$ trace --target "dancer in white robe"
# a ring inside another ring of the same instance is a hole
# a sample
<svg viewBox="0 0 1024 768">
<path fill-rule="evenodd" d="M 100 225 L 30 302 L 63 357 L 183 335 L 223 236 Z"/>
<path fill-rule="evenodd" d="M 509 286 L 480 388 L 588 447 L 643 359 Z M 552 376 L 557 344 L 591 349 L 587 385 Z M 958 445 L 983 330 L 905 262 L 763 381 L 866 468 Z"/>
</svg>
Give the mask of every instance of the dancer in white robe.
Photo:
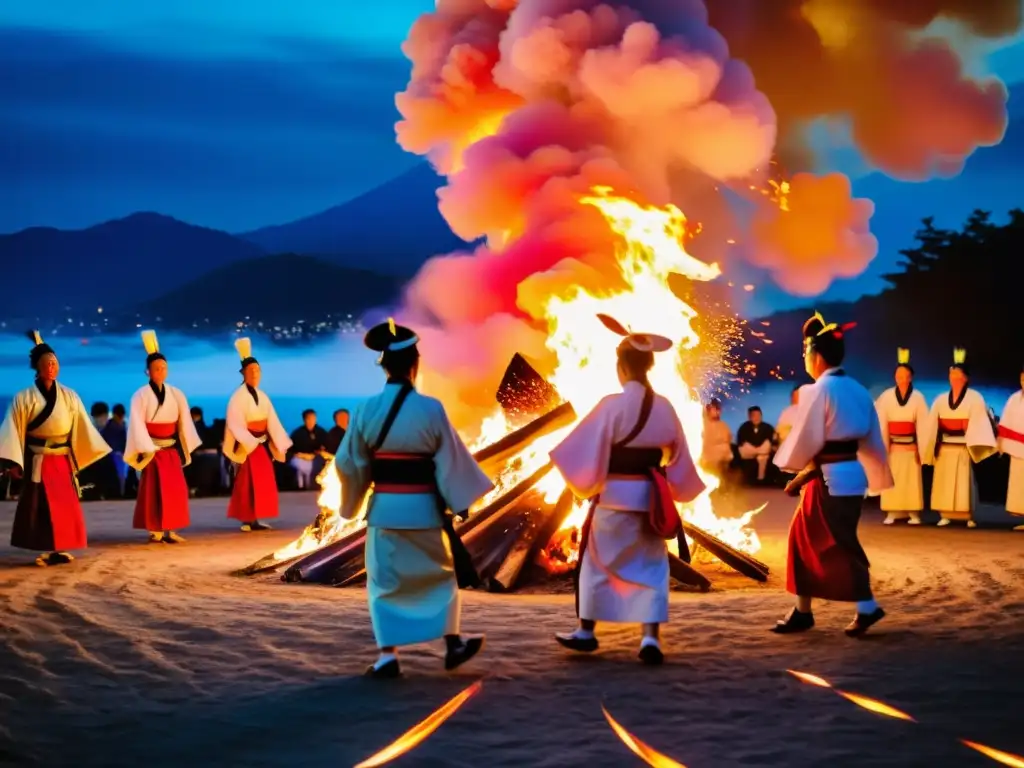
<svg viewBox="0 0 1024 768">
<path fill-rule="evenodd" d="M 1000 452 L 1009 456 L 1010 463 L 1005 508 L 1009 514 L 1021 519 L 1021 525 L 1015 526 L 1014 531 L 1024 532 L 1024 368 L 1020 376 L 1021 389 L 1009 397 L 1002 412 L 998 427 L 998 447 Z"/>
<path fill-rule="evenodd" d="M 595 629 L 597 622 L 643 624 L 643 635 L 639 657 L 645 664 L 659 664 L 664 659 L 659 640 L 659 625 L 668 620 L 669 569 L 665 537 L 654 529 L 651 516 L 655 511 L 680 525 L 675 502 L 685 503 L 693 500 L 706 489 L 694 464 L 680 421 L 670 401 L 652 391 L 647 376 L 654 364 L 654 352 L 673 348 L 672 341 L 659 336 L 630 333 L 613 319 L 599 316 L 606 326 L 624 338 L 618 349 L 618 374 L 624 392 L 604 398 L 549 455 L 576 497 L 593 500 L 581 537 L 581 554 L 578 573 L 578 628 L 571 633 L 555 635 L 559 644 L 577 652 L 594 652 L 598 647 Z"/>
<path fill-rule="evenodd" d="M 929 425 L 929 409 L 923 395 L 914 389 L 913 382 L 914 371 L 910 364 L 910 351 L 901 347 L 897 352 L 898 364 L 895 373 L 895 386 L 884 391 L 875 402 L 884 442 L 888 448 L 888 459 L 895 486 L 881 494 L 881 509 L 887 513 L 883 524 L 890 525 L 906 518 L 911 525 L 921 525 L 921 513 L 924 508 L 921 449 L 926 444 Z"/>
<path fill-rule="evenodd" d="M 449 510 L 465 518 L 471 505 L 494 488 L 449 422 L 441 402 L 418 393 L 413 386 L 420 362 L 415 332 L 389 321 L 367 331 L 365 345 L 382 354 L 379 362 L 389 377 L 383 392 L 366 400 L 356 411 L 332 464 L 342 480 L 341 516 L 352 520 L 362 508 L 367 493 L 372 489 L 366 512 L 367 527 L 365 556 L 369 610 L 380 658 L 366 671 L 370 677 L 391 678 L 401 675 L 397 647 L 446 638 L 445 669 L 453 669 L 472 659 L 483 647 L 484 636 L 460 636 L 460 580 L 472 567 L 454 531 Z"/>
<path fill-rule="evenodd" d="M 790 526 L 787 565 L 787 590 L 796 597 L 796 606 L 771 630 L 779 634 L 801 633 L 814 627 L 812 598 L 856 603 L 856 614 L 844 632 L 851 637 L 860 637 L 886 615 L 874 598 L 870 578 L 870 563 L 860 543 L 857 531 L 865 492 L 882 492 L 894 486 L 878 416 L 869 392 L 841 368 L 845 355 L 845 333 L 853 324 L 826 323 L 818 312 L 803 327 L 805 369 L 816 383 L 801 390 L 798 421 L 774 459 L 781 469 L 800 473 L 786 485 L 786 493 L 801 497 Z"/>
<path fill-rule="evenodd" d="M 978 463 L 997 451 L 997 439 L 983 396 L 969 386 L 969 371 L 966 361 L 966 350 L 956 348 L 949 371 L 950 390 L 937 398 L 932 404 L 922 459 L 927 464 L 935 464 L 930 503 L 931 509 L 941 514 L 940 526 L 946 526 L 955 521 L 965 521 L 969 528 L 977 527 L 973 515 L 978 503 L 977 490 L 972 463 Z"/>
<path fill-rule="evenodd" d="M 252 353 L 250 338 L 240 338 L 235 343 L 241 362 L 242 385 L 232 394 L 227 407 L 225 432 L 222 450 L 223 455 L 238 466 L 226 517 L 240 521 L 242 532 L 266 531 L 272 527 L 262 521 L 279 516 L 279 498 L 273 461 L 284 462 L 292 442 L 280 421 L 270 398 L 259 386 L 261 379 L 261 366 Z"/>
</svg>

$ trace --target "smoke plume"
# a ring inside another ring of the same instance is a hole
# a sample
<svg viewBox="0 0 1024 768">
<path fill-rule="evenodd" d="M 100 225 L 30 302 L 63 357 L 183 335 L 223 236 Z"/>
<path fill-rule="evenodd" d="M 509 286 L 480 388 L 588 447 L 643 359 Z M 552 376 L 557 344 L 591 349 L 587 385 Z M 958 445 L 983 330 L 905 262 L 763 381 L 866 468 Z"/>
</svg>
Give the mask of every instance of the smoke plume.
<svg viewBox="0 0 1024 768">
<path fill-rule="evenodd" d="M 403 118 L 396 128 L 400 145 L 429 159 L 449 180 L 439 196 L 440 210 L 460 238 L 483 242 L 470 252 L 439 257 L 428 263 L 407 290 L 403 319 L 421 328 L 434 392 L 442 391 L 457 423 L 472 424 L 493 404 L 489 396 L 513 350 L 545 360 L 543 310 L 547 298 L 575 285 L 609 289 L 620 279 L 613 263 L 615 241 L 599 212 L 578 200 L 600 185 L 644 204 L 675 203 L 706 227 L 692 248 L 698 255 L 719 257 L 728 238 L 744 240 L 749 261 L 768 270 L 783 289 L 803 295 L 819 294 L 836 278 L 862 272 L 878 250 L 868 226 L 873 204 L 852 198 L 850 182 L 840 175 L 818 176 L 805 136 L 815 120 L 846 120 L 860 154 L 873 166 L 902 180 L 956 173 L 974 149 L 999 143 L 1006 128 L 1006 90 L 998 80 L 972 81 L 952 43 L 928 33 L 934 20 L 957 23 L 962 39 L 1010 36 L 1022 26 L 1020 0 L 628 0 L 441 0 L 415 23 L 402 50 L 412 62 L 412 81 L 395 100 Z M 795 173 L 784 201 L 762 194 L 770 174 L 781 167 Z M 745 198 L 754 213 L 738 217 L 722 191 Z"/>
</svg>

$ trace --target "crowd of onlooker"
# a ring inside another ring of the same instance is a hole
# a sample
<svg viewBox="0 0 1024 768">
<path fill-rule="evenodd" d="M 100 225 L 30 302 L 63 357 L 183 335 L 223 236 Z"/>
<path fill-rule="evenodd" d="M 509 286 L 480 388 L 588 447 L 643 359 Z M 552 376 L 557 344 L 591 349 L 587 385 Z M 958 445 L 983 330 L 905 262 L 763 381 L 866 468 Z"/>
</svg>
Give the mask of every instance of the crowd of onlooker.
<svg viewBox="0 0 1024 768">
<path fill-rule="evenodd" d="M 127 438 L 127 413 L 124 404 L 116 404 L 111 408 L 103 401 L 91 405 L 90 414 L 94 424 L 111 449 L 110 454 L 80 472 L 78 478 L 83 500 L 133 499 L 138 492 L 138 474 L 123 461 Z M 337 451 L 348 427 L 349 413 L 345 408 L 334 411 L 332 428 L 326 429 L 318 423 L 316 411 L 308 409 L 302 413 L 303 424 L 291 432 L 292 445 L 285 463 L 274 463 L 278 488 L 282 491 L 317 489 L 316 477 Z M 202 407 L 191 407 L 191 415 L 202 444 L 193 454 L 191 462 L 184 470 L 191 496 L 212 496 L 230 494 L 236 465 L 223 457 L 221 450 L 225 431 L 225 419 L 216 419 L 207 425 Z M 20 483 L 0 471 L 0 500 L 17 498 Z"/>
<path fill-rule="evenodd" d="M 747 420 L 739 427 L 734 438 L 728 425 L 722 421 L 722 406 L 719 400 L 713 399 L 705 406 L 703 442 L 700 465 L 720 478 L 727 479 L 737 474 L 744 483 L 751 485 L 784 485 L 787 478 L 771 461 L 778 447 L 792 429 L 797 411 L 797 405 L 800 386 L 793 388 L 790 405 L 780 413 L 776 427 L 765 421 L 760 407 L 754 404 L 747 409 Z"/>
</svg>

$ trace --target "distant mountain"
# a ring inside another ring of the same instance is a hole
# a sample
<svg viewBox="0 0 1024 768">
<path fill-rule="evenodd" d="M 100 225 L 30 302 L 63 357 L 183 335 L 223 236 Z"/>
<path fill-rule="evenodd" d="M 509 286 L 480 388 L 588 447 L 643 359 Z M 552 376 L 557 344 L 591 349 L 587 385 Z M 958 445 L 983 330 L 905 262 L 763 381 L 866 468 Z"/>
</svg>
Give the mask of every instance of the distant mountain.
<svg viewBox="0 0 1024 768">
<path fill-rule="evenodd" d="M 94 311 L 97 306 L 116 310 L 132 303 L 156 298 L 209 270 L 265 254 L 259 246 L 224 232 L 191 225 L 157 213 L 137 213 L 124 218 L 103 223 L 81 230 L 62 230 L 38 227 L 0 236 L 0 262 L 3 266 L 4 295 L 0 310 L 5 318 L 51 316 L 67 306 L 73 309 Z"/>
<path fill-rule="evenodd" d="M 419 164 L 409 171 L 345 203 L 290 223 L 258 229 L 237 236 L 257 245 L 267 252 L 292 252 L 320 255 L 347 266 L 372 265 L 375 270 L 405 277 L 411 276 L 425 260 L 435 255 L 467 247 L 466 243 L 452 233 L 437 208 L 437 190 L 444 182 L 428 164 Z"/>
<path fill-rule="evenodd" d="M 401 280 L 365 270 L 341 267 L 316 257 L 290 254 L 268 256 L 220 267 L 158 298 L 140 303 L 133 308 L 141 320 L 151 322 L 158 318 L 162 327 L 188 329 L 197 326 L 222 327 L 249 318 L 252 323 L 261 322 L 268 326 L 279 324 L 290 326 L 302 318 L 309 323 L 344 313 L 356 314 L 395 301 L 401 289 Z"/>
</svg>

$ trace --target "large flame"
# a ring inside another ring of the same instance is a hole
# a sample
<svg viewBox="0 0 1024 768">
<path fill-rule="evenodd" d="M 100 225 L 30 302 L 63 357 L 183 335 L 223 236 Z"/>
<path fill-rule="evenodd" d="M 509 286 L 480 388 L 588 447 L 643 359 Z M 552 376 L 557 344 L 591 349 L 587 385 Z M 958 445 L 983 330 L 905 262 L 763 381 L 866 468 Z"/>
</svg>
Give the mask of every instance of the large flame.
<svg viewBox="0 0 1024 768">
<path fill-rule="evenodd" d="M 639 332 L 656 332 L 677 342 L 677 354 L 659 355 L 649 377 L 653 387 L 673 404 L 682 424 L 690 452 L 707 489 L 696 501 L 679 507 L 683 519 L 743 552 L 756 553 L 762 545 L 750 521 L 764 506 L 737 517 L 717 517 L 710 496 L 721 480 L 699 467 L 705 413 L 698 392 L 688 379 L 701 380 L 703 375 L 697 355 L 701 341 L 692 324 L 698 314 L 669 288 L 669 276 L 678 275 L 693 281 L 711 281 L 720 275 L 719 266 L 702 262 L 686 252 L 685 241 L 695 229 L 676 206 L 644 206 L 600 186 L 579 202 L 599 209 L 617 237 L 615 265 L 619 273 L 612 289 L 604 279 L 600 290 L 577 285 L 567 291 L 547 298 L 542 311 L 548 328 L 547 345 L 558 361 L 550 382 L 581 416 L 589 412 L 604 396 L 621 390 L 617 377 L 616 344 L 597 317 L 600 312 L 620 319 Z M 280 560 L 304 554 L 362 525 L 363 511 L 350 522 L 340 519 L 341 482 L 331 463 L 320 476 L 319 518 L 300 538 L 274 554 Z M 507 463 L 495 479 L 495 489 L 477 505 L 487 504 L 549 462 L 548 452 L 571 430 L 571 426 L 542 437 Z M 509 433 L 512 427 L 500 409 L 484 421 L 470 446 L 475 449 L 488 445 Z M 576 542 L 571 533 L 581 525 L 586 508 L 579 502 L 557 536 L 567 551 L 561 563 L 567 567 L 574 562 Z M 552 505 L 566 487 L 558 472 L 550 472 L 536 486 Z M 529 280 L 522 290 L 530 291 Z"/>
</svg>

